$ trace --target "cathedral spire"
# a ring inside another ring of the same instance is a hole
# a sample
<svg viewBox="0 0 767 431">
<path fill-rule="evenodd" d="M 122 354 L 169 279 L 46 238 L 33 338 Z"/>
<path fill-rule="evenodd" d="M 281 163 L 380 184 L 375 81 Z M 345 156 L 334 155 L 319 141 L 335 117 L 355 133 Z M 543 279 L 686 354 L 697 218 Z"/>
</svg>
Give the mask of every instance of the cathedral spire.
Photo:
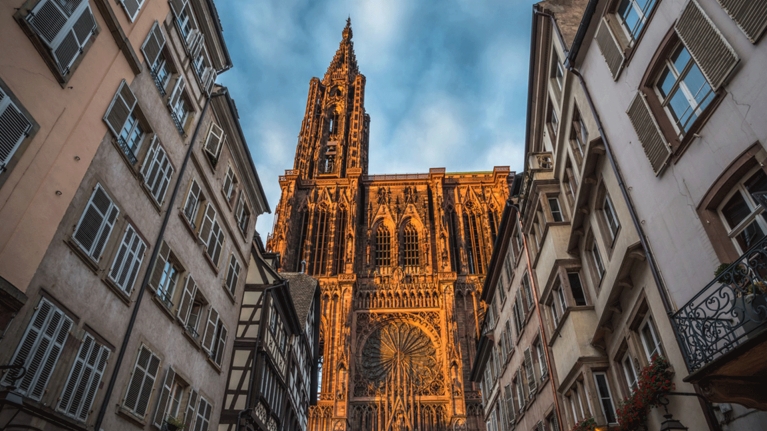
<svg viewBox="0 0 767 431">
<path fill-rule="evenodd" d="M 346 25 L 342 32 L 342 40 L 336 53 L 327 71 L 323 80 L 326 84 L 330 78 L 333 80 L 343 77 L 353 79 L 355 75 L 359 74 L 357 63 L 352 40 L 353 34 L 350 16 L 346 21 Z"/>
</svg>

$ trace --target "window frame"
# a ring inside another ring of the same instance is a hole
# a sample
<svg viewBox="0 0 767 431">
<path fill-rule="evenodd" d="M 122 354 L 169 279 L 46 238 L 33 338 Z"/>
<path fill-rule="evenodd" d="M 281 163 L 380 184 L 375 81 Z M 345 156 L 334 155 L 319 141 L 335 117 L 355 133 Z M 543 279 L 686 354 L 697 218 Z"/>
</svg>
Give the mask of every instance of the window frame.
<svg viewBox="0 0 767 431">
<path fill-rule="evenodd" d="M 598 372 L 593 372 L 595 386 L 599 400 L 600 407 L 606 422 L 609 424 L 617 424 L 617 413 L 610 386 L 609 378 L 606 371 L 602 371 Z M 611 411 L 613 421 L 609 420 L 607 412 L 605 410 L 605 400 L 609 400 L 609 404 Z M 607 390 L 606 396 L 602 393 L 599 382 L 599 377 L 602 377 L 604 385 Z"/>
<path fill-rule="evenodd" d="M 16 115 L 21 117 L 25 120 L 27 124 L 21 134 L 16 142 L 8 152 L 4 163 L 0 158 L 0 188 L 9 176 L 8 174 L 15 166 L 20 158 L 39 129 L 39 125 L 0 78 L 0 118 L 12 109 L 16 111 Z"/>
<path fill-rule="evenodd" d="M 767 175 L 761 167 L 757 166 L 748 171 L 745 175 L 741 176 L 724 197 L 716 208 L 717 214 L 736 250 L 742 255 L 745 251 L 737 239 L 745 230 L 755 223 L 761 229 L 763 236 L 767 235 L 767 220 L 765 220 L 765 208 L 755 200 L 745 185 L 750 180 L 760 173 Z M 745 217 L 735 226 L 731 227 L 727 219 L 722 210 L 730 201 L 734 197 L 736 193 L 740 194 L 750 213 Z"/>
<path fill-rule="evenodd" d="M 644 318 L 641 324 L 640 324 L 638 332 L 648 364 L 652 363 L 652 357 L 656 354 L 663 357 L 666 354 L 654 323 L 652 316 L 648 313 Z M 645 328 L 648 328 L 654 343 L 654 348 L 651 352 L 645 336 Z"/>
</svg>

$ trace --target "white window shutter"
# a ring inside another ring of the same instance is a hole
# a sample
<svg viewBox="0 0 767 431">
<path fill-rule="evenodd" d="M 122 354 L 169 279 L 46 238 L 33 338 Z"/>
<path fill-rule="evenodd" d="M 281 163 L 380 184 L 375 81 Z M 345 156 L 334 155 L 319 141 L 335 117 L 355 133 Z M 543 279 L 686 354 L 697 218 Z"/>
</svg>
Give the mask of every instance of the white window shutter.
<svg viewBox="0 0 767 431">
<path fill-rule="evenodd" d="M 220 257 L 222 251 L 225 238 L 224 233 L 217 221 L 214 221 L 211 231 L 209 244 L 206 250 L 209 256 L 215 265 L 218 265 Z"/>
<path fill-rule="evenodd" d="M 199 200 L 201 190 L 199 185 L 196 180 L 193 180 L 188 194 L 184 208 L 184 214 L 188 221 L 193 224 L 196 222 L 196 211 Z"/>
<path fill-rule="evenodd" d="M 117 137 L 119 136 L 125 123 L 135 107 L 137 102 L 137 99 L 125 80 L 122 80 L 121 84 L 103 118 L 112 133 Z"/>
<path fill-rule="evenodd" d="M 537 382 L 534 371 L 532 355 L 529 347 L 524 352 L 524 359 L 525 371 L 528 383 L 528 387 L 531 398 L 536 392 L 537 386 Z"/>
<path fill-rule="evenodd" d="M 196 59 L 201 53 L 205 45 L 204 34 L 196 28 L 192 30 L 192 34 L 190 38 L 189 49 L 191 58 Z"/>
<path fill-rule="evenodd" d="M 188 274 L 187 278 L 177 312 L 178 319 L 186 326 L 193 301 L 196 293 L 197 287 L 196 283 L 192 276 Z"/>
<path fill-rule="evenodd" d="M 10 363 L 14 365 L 23 365 L 27 372 L 17 384 L 17 390 L 28 397 L 39 401 L 45 389 L 58 360 L 72 325 L 72 320 L 46 299 L 42 299 L 20 342 Z M 13 383 L 8 372 L 2 383 L 7 386 Z"/>
<path fill-rule="evenodd" d="M 695 0 L 690 0 L 675 25 L 676 33 L 688 49 L 713 89 L 717 90 L 721 87 L 739 61 L 738 56 L 732 47 L 701 8 Z"/>
<path fill-rule="evenodd" d="M 206 71 L 205 75 L 203 79 L 205 91 L 210 95 L 212 88 L 217 76 L 217 72 L 213 67 L 209 67 Z"/>
<path fill-rule="evenodd" d="M 132 225 L 128 225 L 124 235 L 119 249 L 111 268 L 109 275 L 110 279 L 116 283 L 125 293 L 131 294 L 137 274 L 143 260 L 144 254 L 146 250 L 146 245 Z"/>
<path fill-rule="evenodd" d="M 110 234 L 115 221 L 119 213 L 119 209 L 114 204 L 110 198 L 103 189 L 98 183 L 78 223 L 73 236 L 76 241 L 87 254 L 97 260 L 98 260 L 105 244 Z"/>
<path fill-rule="evenodd" d="M 163 241 L 161 245 L 156 259 L 154 265 L 152 274 L 150 278 L 149 285 L 156 290 L 159 286 L 166 263 L 169 258 L 170 252 L 170 248 L 168 244 Z"/>
<path fill-rule="evenodd" d="M 86 333 L 81 345 L 80 350 L 61 395 L 58 409 L 68 416 L 84 422 L 87 418 L 103 375 L 110 352 L 108 348 L 98 343 L 90 334 Z"/>
<path fill-rule="evenodd" d="M 212 243 L 211 238 L 211 234 L 214 223 L 216 222 L 217 216 L 216 212 L 212 204 L 208 203 L 205 210 L 203 221 L 200 228 L 199 237 L 204 244 L 209 249 Z"/>
<path fill-rule="evenodd" d="M 221 145 L 224 139 L 224 132 L 219 126 L 214 123 L 212 123 L 208 134 L 204 148 L 214 159 L 218 158 Z"/>
<path fill-rule="evenodd" d="M 134 21 L 144 1 L 138 0 L 119 0 L 126 12 L 131 22 L 135 22 Z"/>
<path fill-rule="evenodd" d="M 195 415 L 197 404 L 198 393 L 196 389 L 192 388 L 190 392 L 184 417 L 184 429 L 191 431 L 194 423 Z"/>
<path fill-rule="evenodd" d="M 747 36 L 752 43 L 756 43 L 759 39 L 767 26 L 767 2 L 760 0 L 717 0 L 736 22 L 738 26 Z"/>
<path fill-rule="evenodd" d="M 617 79 L 624 62 L 624 54 L 607 21 L 604 17 L 600 23 L 595 35 L 595 39 L 606 62 L 613 78 L 613 79 Z"/>
<path fill-rule="evenodd" d="M 234 294 L 237 286 L 240 268 L 240 264 L 233 253 L 230 258 L 230 262 L 227 275 L 226 281 L 226 285 L 230 293 Z"/>
<path fill-rule="evenodd" d="M 146 38 L 141 48 L 146 60 L 147 64 L 152 71 L 154 69 L 159 58 L 166 43 L 166 39 L 159 23 L 155 21 Z"/>
<path fill-rule="evenodd" d="M 208 319 L 203 339 L 202 346 L 209 353 L 211 353 L 214 345 L 216 333 L 216 329 L 218 324 L 219 318 L 218 313 L 212 306 L 209 311 Z"/>
<path fill-rule="evenodd" d="M 96 24 L 88 1 L 80 0 L 68 1 L 63 7 L 59 2 L 52 0 L 42 0 L 29 15 L 27 19 L 43 41 L 49 47 L 62 75 L 67 75 L 71 66 L 80 54 L 96 28 Z"/>
<path fill-rule="evenodd" d="M 219 332 L 218 345 L 216 349 L 215 360 L 216 364 L 221 365 L 225 351 L 226 342 L 228 333 L 227 329 L 219 319 Z"/>
<path fill-rule="evenodd" d="M 123 402 L 124 407 L 138 416 L 143 419 L 146 414 L 148 405 L 159 368 L 160 362 L 159 358 L 148 349 L 142 345 L 139 352 L 127 389 L 125 398 Z"/>
<path fill-rule="evenodd" d="M 165 379 L 163 383 L 160 395 L 157 400 L 157 404 L 153 422 L 153 424 L 159 428 L 161 428 L 165 420 L 167 410 L 171 395 L 171 391 L 176 374 L 172 366 L 169 366 L 166 372 Z"/>
<path fill-rule="evenodd" d="M 199 406 L 197 410 L 197 416 L 194 431 L 208 431 L 209 424 L 211 412 L 211 405 L 205 398 L 201 397 L 200 398 Z"/>
<path fill-rule="evenodd" d="M 171 178 L 174 171 L 174 169 L 163 146 L 160 144 L 159 139 L 155 136 L 153 143 L 146 157 L 142 171 L 142 175 L 145 183 L 155 201 L 160 205 L 162 205 Z"/>
<path fill-rule="evenodd" d="M 183 75 L 179 74 L 173 89 L 170 96 L 168 100 L 168 106 L 172 109 L 175 107 L 179 100 L 183 95 L 186 85 L 186 83 Z"/>
<path fill-rule="evenodd" d="M 0 88 L 0 173 L 2 173 L 5 167 L 9 162 L 23 141 L 28 135 L 32 128 L 32 124 L 20 110 L 16 106 L 12 101 L 9 95 L 6 95 Z"/>
</svg>

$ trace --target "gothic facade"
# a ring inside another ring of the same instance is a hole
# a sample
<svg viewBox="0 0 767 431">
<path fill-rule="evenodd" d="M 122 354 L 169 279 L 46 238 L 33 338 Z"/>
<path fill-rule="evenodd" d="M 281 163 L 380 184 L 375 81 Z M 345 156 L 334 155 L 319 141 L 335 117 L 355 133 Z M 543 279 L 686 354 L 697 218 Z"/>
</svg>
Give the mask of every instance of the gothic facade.
<svg viewBox="0 0 767 431">
<path fill-rule="evenodd" d="M 368 175 L 369 118 L 364 109 L 365 76 L 359 73 L 353 48 L 351 27 L 348 21 L 339 47 L 323 79 L 312 78 L 293 168 L 280 177 L 282 194 L 276 213 L 275 228 L 267 243 L 268 250 L 280 253 L 284 271 L 303 271 L 319 280 L 322 296 L 320 337 L 323 360 L 318 405 L 311 407 L 309 429 L 313 431 L 395 431 L 484 430 L 478 387 L 468 380 L 484 310 L 478 297 L 513 175 L 507 167 L 497 167 L 491 172 L 446 173 L 444 168 L 434 168 L 423 174 Z"/>
</svg>

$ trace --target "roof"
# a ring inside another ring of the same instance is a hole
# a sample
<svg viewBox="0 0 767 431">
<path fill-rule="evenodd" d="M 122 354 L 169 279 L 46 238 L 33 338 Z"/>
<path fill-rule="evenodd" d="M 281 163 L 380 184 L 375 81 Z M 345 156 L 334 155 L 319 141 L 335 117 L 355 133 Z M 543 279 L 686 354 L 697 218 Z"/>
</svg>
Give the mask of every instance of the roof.
<svg viewBox="0 0 767 431">
<path fill-rule="evenodd" d="M 290 294 L 299 320 L 304 325 L 309 314 L 311 305 L 318 287 L 318 281 L 305 273 L 287 273 L 283 272 L 279 275 L 288 281 Z"/>
<path fill-rule="evenodd" d="M 589 1 L 590 0 L 545 0 L 540 2 L 536 5 L 539 11 L 553 15 L 566 46 L 568 50 L 572 47 L 574 41 L 583 16 Z"/>
</svg>

